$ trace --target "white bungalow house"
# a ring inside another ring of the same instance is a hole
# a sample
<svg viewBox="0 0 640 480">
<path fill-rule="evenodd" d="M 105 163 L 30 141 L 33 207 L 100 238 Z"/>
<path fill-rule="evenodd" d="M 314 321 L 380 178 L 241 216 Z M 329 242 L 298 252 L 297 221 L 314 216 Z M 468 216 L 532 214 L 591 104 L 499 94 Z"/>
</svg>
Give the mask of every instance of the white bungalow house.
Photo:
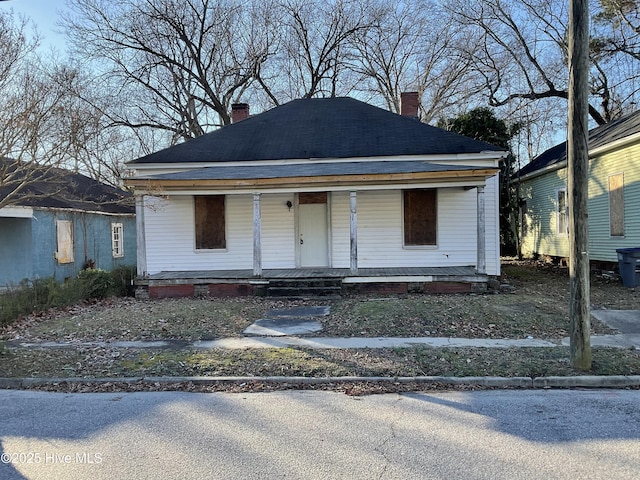
<svg viewBox="0 0 640 480">
<path fill-rule="evenodd" d="M 494 146 L 418 122 L 416 93 L 403 94 L 403 116 L 348 98 L 299 99 L 251 117 L 246 104 L 233 105 L 234 123 L 190 141 L 128 162 L 133 173 L 126 183 L 134 188 L 137 198 L 139 287 L 154 297 L 201 294 L 222 295 L 247 294 L 299 288 L 303 280 L 307 286 L 331 285 L 335 289 L 405 291 L 466 291 L 486 289 L 488 277 L 500 274 L 498 210 L 498 162 L 506 153 Z"/>
</svg>

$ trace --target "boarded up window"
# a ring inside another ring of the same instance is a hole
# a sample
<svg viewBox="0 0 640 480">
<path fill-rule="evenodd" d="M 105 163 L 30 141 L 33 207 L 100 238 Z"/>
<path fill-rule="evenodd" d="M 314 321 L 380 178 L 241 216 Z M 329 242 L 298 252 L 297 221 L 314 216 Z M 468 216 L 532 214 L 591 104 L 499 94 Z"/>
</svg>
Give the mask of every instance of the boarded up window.
<svg viewBox="0 0 640 480">
<path fill-rule="evenodd" d="M 404 242 L 406 246 L 425 245 L 436 245 L 437 241 L 437 197 L 435 189 L 404 190 Z"/>
<path fill-rule="evenodd" d="M 214 195 L 210 196 L 194 196 L 195 212 L 195 235 L 196 249 L 222 249 L 226 248 L 225 220 L 225 199 L 224 195 Z"/>
<path fill-rule="evenodd" d="M 609 177 L 609 204 L 610 236 L 624 236 L 624 200 L 623 191 L 624 181 L 623 174 L 617 174 Z"/>
<path fill-rule="evenodd" d="M 567 193 L 565 189 L 557 190 L 557 235 L 568 235 L 568 208 Z"/>
<path fill-rule="evenodd" d="M 73 221 L 64 221 L 60 220 L 56 222 L 57 249 L 56 256 L 57 261 L 59 264 L 74 263 Z"/>
<path fill-rule="evenodd" d="M 327 192 L 314 192 L 312 193 L 299 193 L 299 204 L 327 204 Z"/>
</svg>

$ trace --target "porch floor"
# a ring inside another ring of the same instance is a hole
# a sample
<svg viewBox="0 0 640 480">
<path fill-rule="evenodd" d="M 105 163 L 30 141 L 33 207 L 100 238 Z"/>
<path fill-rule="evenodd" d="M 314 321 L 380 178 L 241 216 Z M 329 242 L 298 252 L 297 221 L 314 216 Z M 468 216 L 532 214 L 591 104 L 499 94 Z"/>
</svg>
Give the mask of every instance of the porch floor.
<svg viewBox="0 0 640 480">
<path fill-rule="evenodd" d="M 382 282 L 382 277 L 434 277 L 433 280 L 455 280 L 455 277 L 463 277 L 468 281 L 475 277 L 479 281 L 486 281 L 486 275 L 477 275 L 474 266 L 457 266 L 455 267 L 405 267 L 383 268 L 360 268 L 357 273 L 351 273 L 349 269 L 323 267 L 290 269 L 265 269 L 260 277 L 255 277 L 251 269 L 237 270 L 178 271 L 167 271 L 149 275 L 143 279 L 151 283 L 190 281 L 198 283 L 208 283 L 214 280 L 251 280 L 258 281 L 263 280 L 321 278 L 340 278 L 347 282 L 351 279 L 380 278 Z"/>
</svg>

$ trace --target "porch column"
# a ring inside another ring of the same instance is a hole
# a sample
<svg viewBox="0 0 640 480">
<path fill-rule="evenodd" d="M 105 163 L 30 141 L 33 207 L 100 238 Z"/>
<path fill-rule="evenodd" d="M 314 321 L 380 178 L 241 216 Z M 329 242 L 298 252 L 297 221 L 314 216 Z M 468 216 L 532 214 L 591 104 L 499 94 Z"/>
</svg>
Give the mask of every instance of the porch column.
<svg viewBox="0 0 640 480">
<path fill-rule="evenodd" d="M 476 272 L 479 274 L 486 274 L 486 249 L 485 226 L 485 186 L 478 186 L 477 189 L 477 265 Z"/>
<path fill-rule="evenodd" d="M 136 219 L 136 238 L 137 260 L 136 259 L 137 267 L 137 276 L 143 277 L 147 274 L 146 253 L 146 244 L 144 224 L 144 208 L 145 210 L 144 201 L 144 195 L 136 195 L 135 199 Z"/>
<path fill-rule="evenodd" d="M 355 275 L 358 271 L 357 246 L 357 196 L 356 191 L 351 191 L 350 194 L 350 272 Z"/>
<path fill-rule="evenodd" d="M 254 193 L 253 196 L 253 276 L 262 276 L 262 266 L 261 243 L 261 193 Z"/>
</svg>

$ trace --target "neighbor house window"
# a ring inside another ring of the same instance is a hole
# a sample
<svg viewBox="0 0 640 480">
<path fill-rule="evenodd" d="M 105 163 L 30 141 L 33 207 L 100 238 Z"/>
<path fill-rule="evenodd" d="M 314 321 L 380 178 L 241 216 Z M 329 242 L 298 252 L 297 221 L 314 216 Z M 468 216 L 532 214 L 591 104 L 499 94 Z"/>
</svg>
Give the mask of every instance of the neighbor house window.
<svg viewBox="0 0 640 480">
<path fill-rule="evenodd" d="M 623 194 L 624 180 L 623 174 L 616 174 L 609 177 L 609 210 L 610 232 L 610 236 L 624 236 L 624 198 Z"/>
<path fill-rule="evenodd" d="M 557 191 L 557 200 L 556 204 L 557 208 L 556 212 L 557 222 L 556 220 L 557 231 L 557 235 L 568 235 L 568 206 L 567 193 L 566 189 L 561 189 Z"/>
<path fill-rule="evenodd" d="M 122 223 L 111 223 L 112 239 L 112 256 L 115 258 L 124 257 L 124 239 L 123 232 L 124 232 Z"/>
<path fill-rule="evenodd" d="M 74 263 L 74 252 L 73 229 L 73 221 L 59 220 L 56 223 L 57 249 L 55 256 L 59 264 Z"/>
<path fill-rule="evenodd" d="M 225 218 L 225 195 L 209 195 L 207 196 L 194 196 L 195 218 L 195 245 L 196 249 L 226 249 Z"/>
<path fill-rule="evenodd" d="M 425 246 L 437 244 L 437 191 L 434 189 L 417 189 L 413 190 L 404 190 L 403 195 L 404 223 L 404 245 L 409 246 Z"/>
</svg>

